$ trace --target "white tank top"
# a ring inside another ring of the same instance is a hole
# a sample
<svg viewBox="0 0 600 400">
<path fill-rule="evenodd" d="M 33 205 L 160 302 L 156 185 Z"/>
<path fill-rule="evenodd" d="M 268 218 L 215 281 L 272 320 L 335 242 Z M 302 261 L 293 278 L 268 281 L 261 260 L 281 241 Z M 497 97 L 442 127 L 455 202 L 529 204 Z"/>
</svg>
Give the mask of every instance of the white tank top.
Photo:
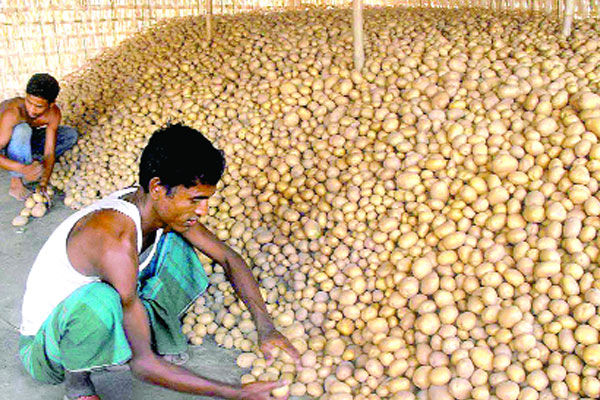
<svg viewBox="0 0 600 400">
<path fill-rule="evenodd" d="M 27 280 L 22 309 L 22 319 L 20 329 L 21 335 L 35 335 L 55 307 L 78 288 L 92 282 L 100 281 L 99 276 L 86 276 L 75 270 L 68 259 L 67 250 L 67 238 L 73 227 L 84 216 L 94 211 L 102 209 L 114 209 L 130 217 L 135 223 L 137 234 L 137 243 L 138 255 L 141 251 L 142 241 L 141 218 L 138 208 L 133 204 L 120 199 L 126 195 L 133 192 L 138 188 L 128 188 L 114 193 L 103 199 L 75 213 L 62 222 L 51 235 L 41 249 L 35 260 Z M 148 264 L 152 257 L 162 230 L 158 230 L 154 244 L 145 262 L 140 264 L 140 271 Z"/>
</svg>

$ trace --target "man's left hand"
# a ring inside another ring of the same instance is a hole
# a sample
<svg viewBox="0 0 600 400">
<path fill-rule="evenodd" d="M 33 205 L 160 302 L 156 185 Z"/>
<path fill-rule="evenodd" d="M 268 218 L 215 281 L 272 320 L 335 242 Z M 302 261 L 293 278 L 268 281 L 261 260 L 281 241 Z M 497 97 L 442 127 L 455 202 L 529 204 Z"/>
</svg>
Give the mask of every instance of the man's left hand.
<svg viewBox="0 0 600 400">
<path fill-rule="evenodd" d="M 259 334 L 259 339 L 260 349 L 264 355 L 268 365 L 271 365 L 274 360 L 273 353 L 274 348 L 278 348 L 287 353 L 293 360 L 297 367 L 300 366 L 300 355 L 298 351 L 286 337 L 273 327 Z"/>
<path fill-rule="evenodd" d="M 47 207 L 50 208 L 52 205 L 52 199 L 49 193 L 46 185 L 39 185 L 36 190 L 36 191 L 44 197 Z"/>
</svg>

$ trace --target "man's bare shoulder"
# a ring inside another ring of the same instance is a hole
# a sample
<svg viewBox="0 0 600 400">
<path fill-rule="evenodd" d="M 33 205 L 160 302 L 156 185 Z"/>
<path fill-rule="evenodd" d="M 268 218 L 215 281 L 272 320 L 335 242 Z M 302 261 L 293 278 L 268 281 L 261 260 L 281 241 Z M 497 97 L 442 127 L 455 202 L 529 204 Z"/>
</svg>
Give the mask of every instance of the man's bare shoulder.
<svg viewBox="0 0 600 400">
<path fill-rule="evenodd" d="M 135 246 L 136 234 L 136 229 L 135 224 L 131 218 L 124 214 L 114 209 L 101 209 L 88 214 L 76 223 L 71 232 L 69 240 L 76 240 L 80 239 L 89 240 L 94 240 L 97 244 L 107 241 L 114 243 L 115 240 L 125 245 L 133 239 L 131 245 Z"/>
<path fill-rule="evenodd" d="M 105 277 L 112 276 L 110 271 L 117 270 L 121 271 L 129 265 L 134 277 L 137 266 L 134 261 L 130 263 L 123 263 L 122 260 L 136 260 L 137 250 L 137 239 L 135 223 L 127 216 L 115 210 L 109 209 L 103 209 L 91 212 L 78 221 L 72 229 L 67 240 L 67 253 L 73 267 L 79 272 L 85 275 Z M 107 278 L 109 282 L 113 281 Z"/>
<path fill-rule="evenodd" d="M 50 107 L 47 113 L 48 122 L 54 122 L 52 121 L 60 122 L 61 116 L 61 112 L 59 106 L 55 103 L 53 103 Z"/>
<path fill-rule="evenodd" d="M 11 117 L 17 117 L 18 120 L 22 115 L 21 109 L 24 103 L 24 98 L 20 97 L 17 97 L 5 100 L 0 103 L 0 118 Z"/>
</svg>

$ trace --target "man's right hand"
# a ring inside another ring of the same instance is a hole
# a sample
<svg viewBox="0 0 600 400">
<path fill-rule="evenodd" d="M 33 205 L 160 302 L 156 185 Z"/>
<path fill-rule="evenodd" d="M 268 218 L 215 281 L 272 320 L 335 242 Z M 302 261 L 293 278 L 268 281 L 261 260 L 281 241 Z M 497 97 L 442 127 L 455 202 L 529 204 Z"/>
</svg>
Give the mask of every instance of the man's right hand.
<svg viewBox="0 0 600 400">
<path fill-rule="evenodd" d="M 284 400 L 288 399 L 289 395 L 282 397 L 276 397 L 271 394 L 271 390 L 284 386 L 290 383 L 285 381 L 269 381 L 265 382 L 259 381 L 261 382 L 254 382 L 242 385 L 242 394 L 241 398 L 245 400 Z"/>
<path fill-rule="evenodd" d="M 23 173 L 25 180 L 30 181 L 30 182 L 39 180 L 43 171 L 43 166 L 39 161 L 35 160 L 31 164 L 27 165 L 24 166 L 21 171 Z"/>
</svg>

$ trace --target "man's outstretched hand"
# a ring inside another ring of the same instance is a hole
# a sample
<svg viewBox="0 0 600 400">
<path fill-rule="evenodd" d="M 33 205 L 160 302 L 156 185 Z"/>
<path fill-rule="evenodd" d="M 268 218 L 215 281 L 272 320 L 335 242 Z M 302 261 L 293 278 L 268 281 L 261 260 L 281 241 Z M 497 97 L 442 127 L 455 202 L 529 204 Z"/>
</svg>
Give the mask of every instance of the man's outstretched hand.
<svg viewBox="0 0 600 400">
<path fill-rule="evenodd" d="M 52 196 L 49 194 L 48 189 L 46 186 L 41 186 L 41 185 L 36 188 L 36 192 L 40 194 L 44 199 L 44 201 L 49 209 L 52 205 Z"/>
<path fill-rule="evenodd" d="M 289 392 L 285 396 L 279 397 L 275 397 L 271 392 L 275 389 L 282 387 L 290 383 L 286 381 L 270 381 L 268 382 L 254 382 L 242 385 L 242 395 L 241 399 L 248 400 L 287 400 L 289 396 Z"/>
<path fill-rule="evenodd" d="M 26 165 L 22 168 L 22 172 L 24 176 L 25 180 L 32 182 L 39 180 L 43 171 L 43 166 L 39 161 L 35 160 L 30 164 Z"/>
<path fill-rule="evenodd" d="M 300 355 L 298 351 L 287 338 L 276 329 L 273 327 L 263 332 L 259 333 L 259 339 L 260 349 L 264 355 L 268 365 L 271 365 L 274 360 L 273 351 L 276 347 L 287 353 L 292 359 L 296 365 L 297 369 L 300 365 Z"/>
</svg>

